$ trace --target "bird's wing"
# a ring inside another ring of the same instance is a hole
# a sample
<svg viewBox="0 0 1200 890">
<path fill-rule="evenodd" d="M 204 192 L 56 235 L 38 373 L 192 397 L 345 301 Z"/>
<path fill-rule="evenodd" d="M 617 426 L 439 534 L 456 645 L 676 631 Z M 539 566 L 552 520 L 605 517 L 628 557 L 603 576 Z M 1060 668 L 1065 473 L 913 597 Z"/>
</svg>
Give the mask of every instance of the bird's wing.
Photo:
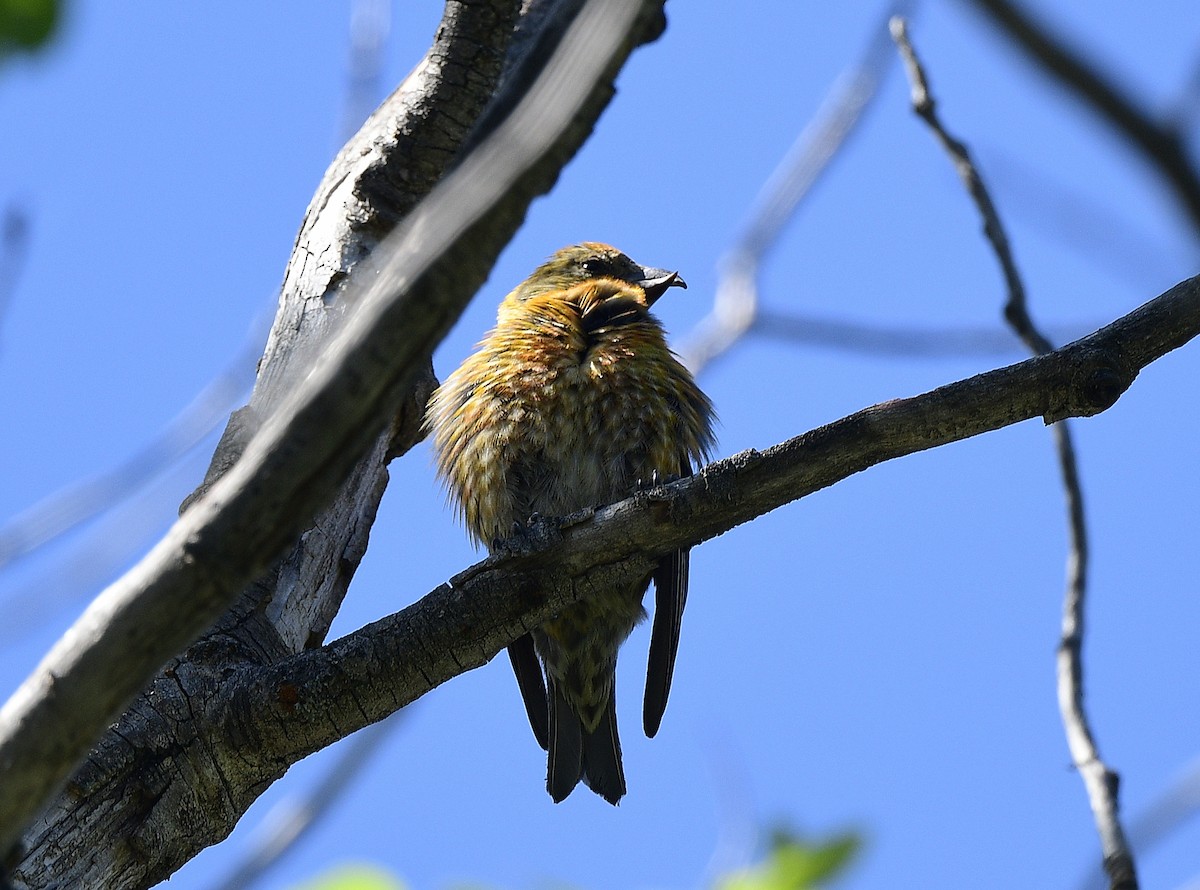
<svg viewBox="0 0 1200 890">
<path fill-rule="evenodd" d="M 572 709 L 555 680 L 550 677 L 549 686 L 549 738 L 547 772 L 547 789 L 556 804 L 565 799 L 577 785 L 582 776 L 583 762 L 583 728 L 579 717 Z"/>
<path fill-rule="evenodd" d="M 644 729 L 647 737 L 653 738 L 659 729 L 670 691 L 688 588 L 689 549 L 685 548 L 671 552 L 662 558 L 653 576 L 655 591 L 655 607 L 649 654 L 643 713 Z"/>
<path fill-rule="evenodd" d="M 548 749 L 549 729 L 549 720 L 547 690 L 531 633 L 527 633 L 508 646 L 508 652 L 534 735 L 543 750 Z"/>
</svg>

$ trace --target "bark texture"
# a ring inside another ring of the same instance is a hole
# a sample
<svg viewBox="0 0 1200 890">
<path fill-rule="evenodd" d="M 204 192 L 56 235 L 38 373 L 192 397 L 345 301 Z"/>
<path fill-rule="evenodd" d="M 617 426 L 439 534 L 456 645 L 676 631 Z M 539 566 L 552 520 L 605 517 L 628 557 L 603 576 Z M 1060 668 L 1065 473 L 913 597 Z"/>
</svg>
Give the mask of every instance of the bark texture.
<svg viewBox="0 0 1200 890">
<path fill-rule="evenodd" d="M 549 188 L 611 97 L 613 77 L 633 47 L 661 31 L 661 1 L 463 0 L 449 4 L 433 50 L 336 159 L 309 208 L 286 274 L 281 302 L 250 404 L 233 416 L 207 478 L 157 552 L 179 560 L 170 573 L 143 579 L 136 568 L 124 582 L 165 590 L 181 624 L 220 602 L 215 626 L 149 681 L 27 832 L 10 879 L 18 887 L 143 888 L 164 879 L 202 848 L 223 839 L 252 801 L 296 760 L 403 706 L 455 675 L 485 663 L 511 641 L 598 586 L 642 575 L 666 551 L 696 543 L 881 462 L 1040 416 L 1047 422 L 1099 413 L 1114 404 L 1143 367 L 1200 333 L 1200 278 L 1189 280 L 1092 335 L 1049 354 L 862 411 L 762 452 L 744 452 L 682 480 L 597 511 L 540 523 L 504 552 L 466 570 L 407 609 L 324 646 L 325 633 L 363 553 L 386 478 L 386 462 L 416 442 L 421 408 L 432 384 L 427 357 L 520 222 L 532 198 Z M 553 54 L 568 25 L 599 8 L 637 10 L 630 36 L 597 64 L 598 78 L 549 146 L 519 141 L 501 158 L 489 139 L 559 58 Z M 46 778 L 12 764 L 71 759 L 94 739 L 86 722 L 70 722 L 80 696 L 117 696 L 104 685 L 73 687 L 48 671 L 39 691 L 58 713 L 28 712 L 55 731 L 0 751 L 0 830 L 26 818 L 14 802 Z M 501 185 L 484 176 L 478 213 L 460 212 L 473 174 L 499 162 L 515 173 Z M 146 662 L 158 650 L 133 633 L 126 646 Z M 80 663 L 96 657 L 78 632 Z M 101 703 L 118 714 L 128 696 Z M 382 304 L 370 288 L 396 292 Z M 291 488 L 272 488 L 281 471 Z"/>
<path fill-rule="evenodd" d="M 121 583 L 164 591 L 182 629 L 220 605 L 201 625 L 216 625 L 164 668 L 132 702 L 25 835 L 9 878 L 16 887 L 146 887 L 163 880 L 199 850 L 224 838 L 251 802 L 296 759 L 287 753 L 253 749 L 259 740 L 227 732 L 225 696 L 231 676 L 247 677 L 322 642 L 363 553 L 386 478 L 386 462 L 418 441 L 423 404 L 434 383 L 428 357 L 518 227 L 531 200 L 550 188 L 613 94 L 612 81 L 634 46 L 657 37 L 662 28 L 661 2 L 553 0 L 451 0 L 429 54 L 337 157 L 317 191 L 299 233 L 251 402 L 233 416 L 204 483 L 184 505 L 177 528 Z M 0 747 L 0 831 L 17 828 L 60 764 L 71 767 L 93 737 L 88 720 L 96 712 L 118 714 L 128 698 L 99 678 L 80 684 L 49 666 L 62 649 L 72 670 L 102 657 L 84 638 L 102 631 L 82 620 L 73 637 L 59 644 L 18 697 L 25 720 L 9 720 L 8 748 Z M 536 136 L 546 144 L 507 161 L 520 174 L 465 215 L 482 177 L 463 171 L 494 143 L 489 140 L 548 66 L 560 63 L 553 53 L 576 18 L 609 16 L 616 10 L 626 23 L 595 69 L 568 118 Z M 105 618 L 134 619 L 129 639 L 114 641 L 131 673 L 159 668 L 164 597 L 157 606 L 123 605 Z M 321 427 L 322 405 L 306 403 L 295 413 L 298 383 L 314 377 L 326 378 L 324 411 L 347 402 L 371 407 L 373 422 Z M 382 341 L 355 336 L 378 303 L 370 288 L 378 281 L 399 294 L 377 326 L 388 333 Z M 460 187 L 441 198 L 441 212 L 413 213 L 435 185 Z M 396 373 L 375 375 L 369 360 L 405 352 Z M 31 738 L 39 724 L 62 731 L 38 752 Z M 269 471 L 233 489 L 230 482 L 249 463 Z M 339 378 L 327 365 L 332 342 L 351 370 Z M 285 476 L 293 494 L 275 494 L 272 473 Z M 304 491 L 336 491 L 309 506 Z M 257 581 L 234 587 L 247 564 Z M 256 510 L 229 511 L 229 503 L 255 503 Z M 179 650 L 195 637 L 182 630 Z M 386 237 L 393 249 L 372 253 Z"/>
</svg>

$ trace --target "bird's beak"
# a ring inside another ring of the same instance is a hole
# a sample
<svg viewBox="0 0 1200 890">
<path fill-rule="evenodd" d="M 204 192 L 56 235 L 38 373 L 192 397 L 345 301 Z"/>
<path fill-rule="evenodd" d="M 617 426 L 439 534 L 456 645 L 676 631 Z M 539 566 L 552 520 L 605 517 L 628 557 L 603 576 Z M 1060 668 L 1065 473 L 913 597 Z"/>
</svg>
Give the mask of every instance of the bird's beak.
<svg viewBox="0 0 1200 890">
<path fill-rule="evenodd" d="M 676 286 L 686 289 L 686 282 L 675 272 L 655 268 L 643 267 L 642 272 L 642 280 L 637 283 L 645 292 L 647 305 L 650 306 L 672 286 Z"/>
</svg>

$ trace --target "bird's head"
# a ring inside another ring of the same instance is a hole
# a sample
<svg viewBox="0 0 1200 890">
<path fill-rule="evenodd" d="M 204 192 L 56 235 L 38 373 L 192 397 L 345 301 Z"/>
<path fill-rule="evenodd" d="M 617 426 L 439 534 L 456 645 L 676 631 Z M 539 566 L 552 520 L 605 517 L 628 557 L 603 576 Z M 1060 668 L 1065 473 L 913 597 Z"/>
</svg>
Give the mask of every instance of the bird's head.
<svg viewBox="0 0 1200 890">
<path fill-rule="evenodd" d="M 639 288 L 644 292 L 646 305 L 650 306 L 672 286 L 686 288 L 686 283 L 676 272 L 640 265 L 612 246 L 596 242 L 584 242 L 558 250 L 506 297 L 505 304 L 520 303 L 534 296 L 557 290 L 565 290 L 585 281 L 604 278 L 616 280 Z"/>
</svg>

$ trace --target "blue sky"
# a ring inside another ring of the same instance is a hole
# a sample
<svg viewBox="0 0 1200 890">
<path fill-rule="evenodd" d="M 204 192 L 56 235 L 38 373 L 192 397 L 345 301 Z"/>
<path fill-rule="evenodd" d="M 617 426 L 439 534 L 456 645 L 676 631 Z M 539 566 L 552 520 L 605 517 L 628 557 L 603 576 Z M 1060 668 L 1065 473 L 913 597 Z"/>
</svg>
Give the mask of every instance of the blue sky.
<svg viewBox="0 0 1200 890">
<path fill-rule="evenodd" d="M 1074 886 L 1098 848 L 1082 786 L 1071 768 L 1055 704 L 1054 667 L 1066 549 L 1064 513 L 1048 431 L 1032 422 L 875 468 L 699 547 L 671 707 L 655 741 L 638 732 L 647 629 L 636 631 L 623 654 L 619 707 L 630 793 L 617 810 L 582 791 L 555 807 L 543 791 L 544 756 L 531 737 L 505 658 L 450 683 L 416 704 L 359 783 L 263 886 L 285 888 L 344 860 L 379 862 L 422 890 L 473 880 L 499 887 L 690 888 L 755 853 L 741 841 L 752 828 L 781 819 L 814 836 L 857 828 L 868 840 L 846 888 Z M 147 7 L 75 2 L 51 51 L 0 68 L 0 207 L 24 207 L 31 219 L 29 252 L 0 330 L 1 520 L 132 455 L 233 361 L 273 302 L 303 210 L 338 145 L 348 81 L 349 4 L 175 4 Z M 582 239 L 611 241 L 644 263 L 680 269 L 690 289 L 658 304 L 668 330 L 682 336 L 706 312 L 718 265 L 769 173 L 880 19 L 880 4 L 756 3 L 752 12 L 709 0 L 670 3 L 667 35 L 633 57 L 593 138 L 530 217 L 434 361 L 444 377 L 491 324 L 499 297 L 554 248 Z M 1200 751 L 1200 609 L 1195 586 L 1200 423 L 1193 405 L 1200 351 L 1194 344 L 1149 367 L 1109 413 L 1075 424 L 1094 550 L 1086 659 L 1090 708 L 1101 751 L 1120 772 L 1126 813 L 1147 807 Z M 1128 311 L 1196 271 L 1197 243 L 1156 177 L 1089 114 L 1042 81 L 961 2 L 926 2 L 911 27 L 948 126 L 973 146 L 1006 220 L 1036 319 L 1082 332 Z M 785 232 L 763 271 L 762 302 L 773 309 L 907 326 L 998 325 L 1004 287 L 973 210 L 944 155 L 911 111 L 897 64 L 859 132 Z M 700 381 L 718 407 L 720 456 L 767 446 L 881 400 L 911 395 L 1022 356 L 900 360 L 752 338 L 706 370 Z M 0 574 L 0 607 L 8 612 L 0 679 L 7 695 L 88 599 L 162 533 L 202 473 L 211 444 L 149 485 L 121 510 Z M 479 557 L 445 505 L 425 445 L 392 467 L 392 482 L 335 635 L 402 607 Z M 1180 107 L 1200 50 L 1200 24 L 1190 3 L 1055 3 L 1052 18 L 1159 113 Z M 336 758 L 336 749 L 299 765 L 252 809 L 232 838 L 182 869 L 172 887 L 209 888 L 231 868 L 270 805 L 311 785 Z M 439 7 L 396 4 L 384 78 L 389 91 L 430 43 Z M 1200 875 L 1200 827 L 1192 823 L 1140 861 L 1145 887 L 1176 887 Z M 1076 214 L 1065 234 L 1060 208 Z"/>
</svg>

